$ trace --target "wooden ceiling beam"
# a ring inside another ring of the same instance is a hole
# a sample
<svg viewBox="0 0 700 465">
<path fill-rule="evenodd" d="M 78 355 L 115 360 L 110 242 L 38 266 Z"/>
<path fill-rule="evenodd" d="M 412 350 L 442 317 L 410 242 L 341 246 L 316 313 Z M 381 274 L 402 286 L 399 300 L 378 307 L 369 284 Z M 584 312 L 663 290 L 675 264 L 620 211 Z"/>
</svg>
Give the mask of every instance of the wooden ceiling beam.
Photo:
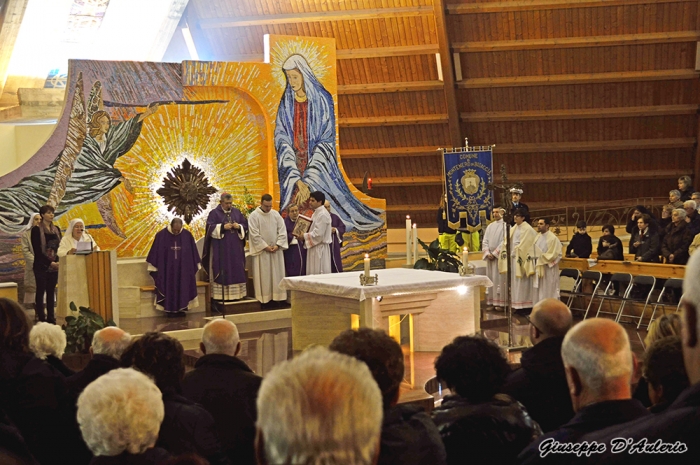
<svg viewBox="0 0 700 465">
<path fill-rule="evenodd" d="M 700 107 L 698 104 L 688 104 L 686 105 L 666 105 L 650 106 L 603 108 L 578 109 L 521 111 L 485 112 L 461 113 L 460 117 L 462 121 L 471 123 L 480 122 L 519 121 L 553 120 L 588 119 L 606 118 L 637 117 L 682 115 L 695 115 Z"/>
<path fill-rule="evenodd" d="M 401 82 L 378 83 L 366 84 L 360 84 L 338 85 L 338 95 L 349 94 L 367 94 L 376 93 L 399 92 L 443 90 L 443 81 L 403 81 Z"/>
<path fill-rule="evenodd" d="M 199 26 L 203 29 L 241 27 L 267 25 L 273 25 L 330 21 L 349 21 L 379 19 L 386 19 L 394 17 L 411 17 L 429 15 L 433 15 L 433 6 L 415 6 L 413 7 L 381 8 L 373 9 L 357 9 L 284 14 L 233 17 L 202 19 Z"/>
<path fill-rule="evenodd" d="M 448 122 L 448 114 L 425 114 L 423 115 L 405 115 L 393 116 L 371 117 L 343 118 L 339 118 L 339 127 L 363 127 L 386 126 L 408 125 L 425 124 L 443 124 Z"/>
<path fill-rule="evenodd" d="M 514 1 L 502 1 L 478 3 L 447 4 L 447 14 L 472 14 L 538 10 L 567 9 L 608 7 L 617 7 L 631 5 L 641 5 L 667 3 L 695 3 L 696 0 L 518 0 Z"/>
<path fill-rule="evenodd" d="M 438 45 L 434 44 L 425 44 L 421 45 L 400 46 L 388 47 L 372 47 L 364 48 L 342 49 L 336 50 L 336 59 L 341 60 L 386 57 L 411 56 L 428 54 L 432 55 L 438 52 Z M 250 62 L 263 62 L 264 58 L 264 54 L 234 54 L 224 57 L 221 61 Z"/>
<path fill-rule="evenodd" d="M 676 32 L 644 33 L 636 34 L 575 37 L 517 40 L 462 42 L 452 43 L 452 50 L 456 52 L 470 53 L 475 52 L 492 52 L 547 49 L 556 48 L 573 48 L 619 46 L 689 42 L 694 42 L 700 40 L 700 31 L 678 31 Z"/>
<path fill-rule="evenodd" d="M 368 149 L 340 149 L 340 155 L 342 159 L 384 158 L 394 158 L 420 156 L 437 156 L 439 148 L 432 146 L 415 146 L 411 147 L 372 148 Z"/>
<path fill-rule="evenodd" d="M 466 79 L 457 83 L 458 87 L 462 89 L 477 88 L 510 87 L 553 85 L 562 85 L 643 81 L 697 79 L 700 74 L 692 69 L 673 69 L 671 70 L 635 71 L 627 72 L 586 73 L 578 74 L 559 74 L 535 76 L 529 76 L 481 78 Z"/>
<path fill-rule="evenodd" d="M 499 144 L 494 147 L 494 152 L 501 154 L 510 153 L 527 153 L 601 151 L 640 150 L 644 150 L 678 148 L 693 148 L 696 142 L 696 138 L 691 138 L 636 139 L 628 140 L 590 141 L 539 143 Z"/>
<path fill-rule="evenodd" d="M 455 147 L 462 147 L 465 143 L 463 138 L 462 138 L 455 84 L 455 76 L 453 64 L 453 58 L 450 48 L 450 43 L 446 25 L 445 4 L 445 0 L 433 0 L 436 31 L 438 37 L 439 51 L 439 64 L 444 82 L 443 88 L 446 106 L 449 118 L 448 120 L 450 139 L 450 143 Z"/>
<path fill-rule="evenodd" d="M 687 174 L 686 170 L 677 170 L 663 170 L 604 172 L 546 173 L 510 174 L 508 180 L 528 183 L 550 183 L 573 182 L 591 182 L 625 180 L 671 179 Z M 441 185 L 444 181 L 443 176 L 415 176 L 411 177 L 396 177 L 372 178 L 373 187 L 393 187 L 414 186 Z M 351 178 L 352 184 L 362 185 L 363 178 Z"/>
</svg>

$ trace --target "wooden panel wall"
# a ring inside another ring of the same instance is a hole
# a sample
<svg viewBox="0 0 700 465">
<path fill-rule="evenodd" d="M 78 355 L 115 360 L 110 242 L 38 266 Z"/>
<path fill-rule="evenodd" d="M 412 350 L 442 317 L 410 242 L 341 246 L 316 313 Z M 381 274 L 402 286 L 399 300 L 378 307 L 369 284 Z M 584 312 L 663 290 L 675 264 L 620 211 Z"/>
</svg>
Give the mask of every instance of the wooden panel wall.
<svg viewBox="0 0 700 465">
<path fill-rule="evenodd" d="M 372 195 L 387 199 L 389 225 L 401 226 L 407 213 L 424 226 L 435 224 L 435 212 L 442 190 L 440 179 L 442 165 L 435 149 L 454 145 L 455 134 L 468 137 L 472 145 L 495 144 L 495 170 L 503 163 L 514 178 L 525 182 L 525 201 L 530 204 L 576 203 L 666 195 L 680 174 L 693 174 L 696 159 L 698 131 L 698 76 L 695 70 L 696 44 L 700 37 L 698 0 L 609 0 L 605 2 L 540 0 L 533 5 L 517 0 L 244 0 L 190 0 L 186 16 L 202 59 L 229 60 L 261 59 L 264 33 L 336 38 L 338 52 L 340 152 L 348 176 L 357 184 L 367 171 L 376 182 Z M 436 56 L 446 37 L 449 48 L 447 55 L 456 54 L 461 76 L 457 72 L 454 88 L 443 85 Z"/>
</svg>

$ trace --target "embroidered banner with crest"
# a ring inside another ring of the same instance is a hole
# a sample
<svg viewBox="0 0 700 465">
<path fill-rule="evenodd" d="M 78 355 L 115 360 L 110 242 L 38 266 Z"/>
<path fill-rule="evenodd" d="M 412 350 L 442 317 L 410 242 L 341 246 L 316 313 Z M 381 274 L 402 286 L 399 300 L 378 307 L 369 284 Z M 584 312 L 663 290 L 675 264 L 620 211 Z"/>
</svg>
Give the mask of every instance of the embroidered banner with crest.
<svg viewBox="0 0 700 465">
<path fill-rule="evenodd" d="M 470 232 L 479 231 L 483 222 L 493 206 L 493 194 L 486 186 L 493 181 L 492 147 L 469 147 L 443 152 L 445 182 L 447 201 L 447 220 L 450 228 L 466 230 Z"/>
</svg>

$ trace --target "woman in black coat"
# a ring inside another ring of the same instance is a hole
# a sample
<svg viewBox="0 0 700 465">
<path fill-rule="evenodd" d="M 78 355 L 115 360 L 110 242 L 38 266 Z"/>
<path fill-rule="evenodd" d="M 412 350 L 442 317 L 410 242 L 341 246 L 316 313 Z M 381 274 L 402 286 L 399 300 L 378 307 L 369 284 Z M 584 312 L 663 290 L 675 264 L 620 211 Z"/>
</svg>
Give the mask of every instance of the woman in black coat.
<svg viewBox="0 0 700 465">
<path fill-rule="evenodd" d="M 34 253 L 33 271 L 35 276 L 36 286 L 35 309 L 38 320 L 55 324 L 54 306 L 56 285 L 58 280 L 58 259 L 57 252 L 61 238 L 61 233 L 58 227 L 53 224 L 54 212 L 54 207 L 45 204 L 39 211 L 42 219 L 38 226 L 34 226 L 31 230 L 31 242 Z"/>
<path fill-rule="evenodd" d="M 621 241 L 618 237 L 614 235 L 615 229 L 613 225 L 604 225 L 602 229 L 604 235 L 599 238 L 597 249 L 598 255 L 598 259 L 605 260 L 618 260 L 622 261 L 624 257 L 623 254 L 623 246 Z"/>
<path fill-rule="evenodd" d="M 478 463 L 482 465 L 514 463 L 519 452 L 542 434 L 540 427 L 529 415 L 523 406 L 508 395 L 499 393 L 510 371 L 508 364 L 497 345 L 480 336 L 461 336 L 445 347 L 434 363 L 438 379 L 450 389 L 452 394 L 444 398 L 441 406 L 432 411 L 433 420 L 441 434 L 446 451 L 448 464 Z"/>
</svg>

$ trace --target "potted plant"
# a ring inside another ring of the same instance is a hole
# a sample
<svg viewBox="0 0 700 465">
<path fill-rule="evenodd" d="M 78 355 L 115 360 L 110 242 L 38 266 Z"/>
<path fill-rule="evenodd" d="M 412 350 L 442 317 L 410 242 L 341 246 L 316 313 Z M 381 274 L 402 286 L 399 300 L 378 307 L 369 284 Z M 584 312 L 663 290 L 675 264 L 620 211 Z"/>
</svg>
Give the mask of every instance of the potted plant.
<svg viewBox="0 0 700 465">
<path fill-rule="evenodd" d="M 434 240 L 429 246 L 419 238 L 418 241 L 425 251 L 426 251 L 428 258 L 422 258 L 416 261 L 414 265 L 414 269 L 421 269 L 439 271 L 458 273 L 461 262 L 456 254 L 449 250 L 441 248 L 438 239 Z"/>
<path fill-rule="evenodd" d="M 64 363 L 72 369 L 77 370 L 82 369 L 88 362 L 90 358 L 89 350 L 95 332 L 108 326 L 117 326 L 112 320 L 105 322 L 102 316 L 94 312 L 88 307 L 77 307 L 74 302 L 70 302 L 70 309 L 73 314 L 66 316 L 65 323 L 62 327 L 66 334 L 67 343 L 64 358 Z"/>
</svg>

